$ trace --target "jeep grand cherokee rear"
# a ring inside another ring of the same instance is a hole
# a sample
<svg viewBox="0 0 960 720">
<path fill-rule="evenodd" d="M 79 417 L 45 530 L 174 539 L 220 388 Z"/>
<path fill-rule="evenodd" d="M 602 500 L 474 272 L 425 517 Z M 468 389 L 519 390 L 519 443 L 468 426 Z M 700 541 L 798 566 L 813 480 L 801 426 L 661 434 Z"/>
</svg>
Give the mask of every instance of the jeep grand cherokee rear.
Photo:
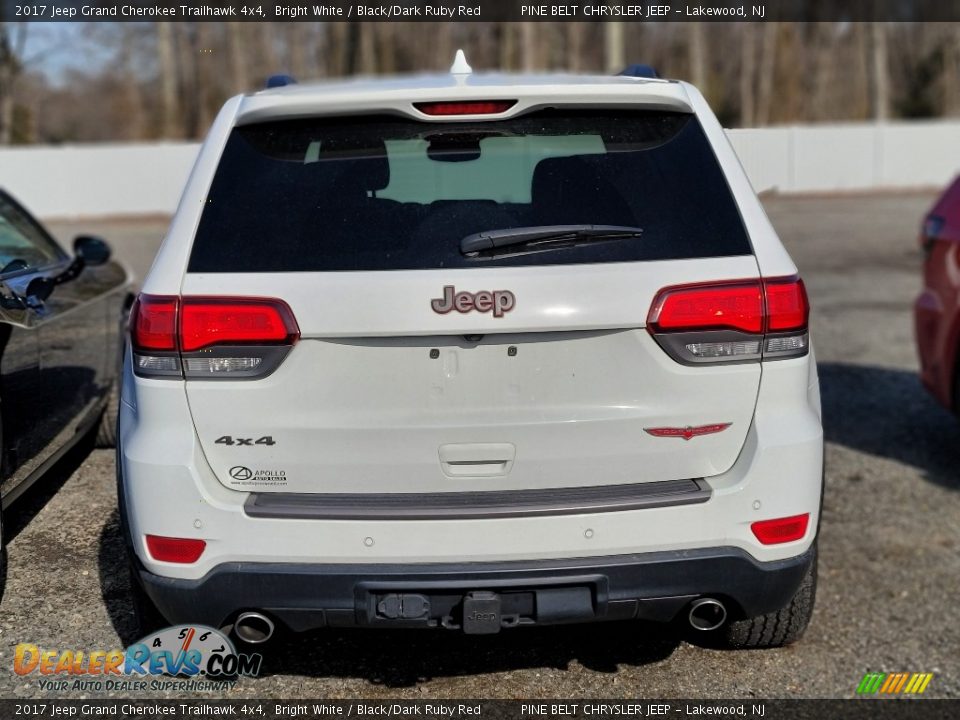
<svg viewBox="0 0 960 720">
<path fill-rule="evenodd" d="M 203 147 L 175 218 L 133 314 L 124 385 L 119 466 L 121 502 L 140 608 L 168 621 L 231 625 L 243 641 L 265 640 L 277 626 L 296 631 L 325 626 L 422 627 L 488 633 L 512 626 L 610 619 L 682 620 L 734 646 L 777 646 L 800 637 L 812 610 L 822 465 L 820 405 L 804 287 L 758 202 L 717 122 L 695 89 L 683 83 L 626 78 L 461 76 L 279 88 L 227 102 Z"/>
</svg>

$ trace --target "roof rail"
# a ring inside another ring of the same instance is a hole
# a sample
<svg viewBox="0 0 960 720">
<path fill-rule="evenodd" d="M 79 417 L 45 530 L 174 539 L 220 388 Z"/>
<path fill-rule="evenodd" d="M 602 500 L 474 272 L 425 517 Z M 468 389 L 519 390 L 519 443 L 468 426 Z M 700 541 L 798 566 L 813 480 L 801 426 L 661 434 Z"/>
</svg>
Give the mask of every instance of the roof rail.
<svg viewBox="0 0 960 720">
<path fill-rule="evenodd" d="M 292 76 L 285 74 L 276 74 L 268 77 L 266 81 L 266 88 L 270 89 L 271 88 L 283 87 L 288 85 L 297 84 L 297 82 Z"/>
<path fill-rule="evenodd" d="M 630 64 L 617 75 L 624 76 L 647 78 L 659 78 L 660 76 L 652 66 L 645 64 Z"/>
</svg>

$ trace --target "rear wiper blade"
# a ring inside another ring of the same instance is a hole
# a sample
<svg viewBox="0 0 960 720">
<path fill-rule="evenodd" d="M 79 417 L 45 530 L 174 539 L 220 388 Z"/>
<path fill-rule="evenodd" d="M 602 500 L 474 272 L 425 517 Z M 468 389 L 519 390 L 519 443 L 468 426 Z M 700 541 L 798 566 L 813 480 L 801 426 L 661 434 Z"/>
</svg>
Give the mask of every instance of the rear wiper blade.
<svg viewBox="0 0 960 720">
<path fill-rule="evenodd" d="M 585 241 L 639 238 L 642 234 L 644 229 L 636 227 L 609 225 L 570 224 L 564 225 L 532 226 L 484 231 L 466 236 L 460 241 L 460 252 L 465 255 L 474 255 L 499 248 L 522 246 L 533 248 L 543 246 L 546 250 L 557 244 L 574 246 Z"/>
</svg>

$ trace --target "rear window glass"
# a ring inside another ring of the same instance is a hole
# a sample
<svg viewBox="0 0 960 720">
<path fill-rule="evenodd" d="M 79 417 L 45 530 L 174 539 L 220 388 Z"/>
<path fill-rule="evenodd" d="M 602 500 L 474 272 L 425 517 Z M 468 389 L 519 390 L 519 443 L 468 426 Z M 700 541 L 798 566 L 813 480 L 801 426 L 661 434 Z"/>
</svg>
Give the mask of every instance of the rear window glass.
<svg viewBox="0 0 960 720">
<path fill-rule="evenodd" d="M 394 118 L 313 119 L 263 123 L 233 129 L 213 181 L 194 243 L 188 270 L 195 272 L 361 271 L 620 262 L 742 255 L 752 250 L 723 174 L 695 116 L 668 112 L 548 112 L 491 122 L 424 123 Z M 462 238 L 487 231 L 528 228 L 569 230 L 600 225 L 639 230 L 612 238 L 572 234 L 542 242 L 514 242 L 490 252 L 467 252 L 461 249 Z"/>
</svg>

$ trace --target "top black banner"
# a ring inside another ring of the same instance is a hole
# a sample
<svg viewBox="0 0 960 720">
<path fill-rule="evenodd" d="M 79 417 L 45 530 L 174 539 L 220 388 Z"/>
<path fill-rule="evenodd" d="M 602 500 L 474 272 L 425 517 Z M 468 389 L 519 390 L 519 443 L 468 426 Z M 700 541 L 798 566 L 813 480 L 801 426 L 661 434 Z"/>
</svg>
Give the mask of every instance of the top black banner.
<svg viewBox="0 0 960 720">
<path fill-rule="evenodd" d="M 510 21 L 658 23 L 667 22 L 838 22 L 857 21 L 880 22 L 960 22 L 960 0 L 702 0 L 698 2 L 663 0 L 656 2 L 611 0 L 369 0 L 214 0 L 182 4 L 171 0 L 42 0 L 33 4 L 11 0 L 0 0 L 0 20 L 14 22 L 141 22 L 145 21 L 202 22 L 244 21 L 251 22 L 289 21 L 310 22 L 497 22 Z"/>
</svg>

